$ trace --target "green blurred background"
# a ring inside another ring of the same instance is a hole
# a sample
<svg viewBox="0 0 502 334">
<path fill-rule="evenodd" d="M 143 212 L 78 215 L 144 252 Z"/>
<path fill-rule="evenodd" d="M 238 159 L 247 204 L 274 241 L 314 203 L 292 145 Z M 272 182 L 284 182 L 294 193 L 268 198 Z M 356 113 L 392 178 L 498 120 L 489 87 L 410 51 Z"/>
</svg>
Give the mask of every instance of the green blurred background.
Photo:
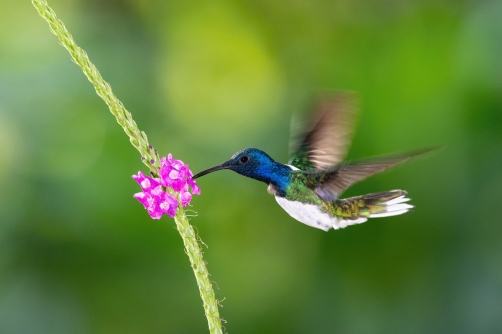
<svg viewBox="0 0 502 334">
<path fill-rule="evenodd" d="M 178 0 L 50 0 L 53 7 L 160 153 L 185 160 L 195 172 L 220 163 L 245 146 L 262 148 L 279 161 L 286 162 L 291 114 L 306 112 L 313 95 L 321 89 L 357 90 L 361 97 L 361 116 L 349 159 L 438 145 L 447 145 L 440 153 L 408 163 L 353 186 L 345 196 L 402 188 L 407 190 L 417 208 L 411 214 L 375 220 L 339 231 L 324 232 L 306 226 L 289 217 L 266 191 L 266 185 L 224 170 L 199 180 L 203 195 L 191 201 L 199 216 L 192 219 L 208 249 L 204 249 L 219 300 L 225 298 L 221 313 L 229 333 L 500 333 L 502 326 L 502 148 L 502 1 L 404 0 L 321 0 L 232 0 L 210 1 Z M 0 295 L 0 333 L 205 333 L 207 324 L 193 274 L 172 219 L 152 220 L 132 195 L 140 189 L 130 176 L 146 168 L 109 111 L 28 0 L 2 1 L 0 8 Z"/>
</svg>

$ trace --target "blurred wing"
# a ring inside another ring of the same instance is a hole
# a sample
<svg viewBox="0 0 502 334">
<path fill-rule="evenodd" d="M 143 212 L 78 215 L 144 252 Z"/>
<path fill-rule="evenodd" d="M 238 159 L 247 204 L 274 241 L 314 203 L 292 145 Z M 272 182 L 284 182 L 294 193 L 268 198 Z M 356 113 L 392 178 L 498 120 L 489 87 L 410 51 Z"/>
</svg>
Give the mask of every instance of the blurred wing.
<svg viewBox="0 0 502 334">
<path fill-rule="evenodd" d="M 327 169 L 340 163 L 346 155 L 353 133 L 354 117 L 357 111 L 355 94 L 349 93 L 341 93 L 333 97 L 322 99 L 316 110 L 310 127 L 307 134 L 294 151 L 294 155 L 290 162 L 290 164 L 302 170 L 317 169 Z"/>
<path fill-rule="evenodd" d="M 324 200 L 331 202 L 339 198 L 339 197 L 343 191 L 353 184 L 370 176 L 383 171 L 400 163 L 402 163 L 414 157 L 422 155 L 435 149 L 427 149 L 391 157 L 378 158 L 340 166 L 331 171 L 324 172 L 318 181 L 320 185 L 315 189 L 318 195 Z"/>
</svg>

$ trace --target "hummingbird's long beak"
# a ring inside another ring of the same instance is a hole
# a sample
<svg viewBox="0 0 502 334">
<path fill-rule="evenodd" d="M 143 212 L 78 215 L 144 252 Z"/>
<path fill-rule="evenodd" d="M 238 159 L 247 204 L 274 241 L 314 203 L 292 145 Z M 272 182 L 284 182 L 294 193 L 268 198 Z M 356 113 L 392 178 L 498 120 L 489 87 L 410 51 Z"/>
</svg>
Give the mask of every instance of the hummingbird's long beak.
<svg viewBox="0 0 502 334">
<path fill-rule="evenodd" d="M 230 161 L 227 161 L 222 164 L 202 171 L 198 173 L 193 176 L 193 179 L 195 179 L 215 171 L 226 169 L 230 168 Z"/>
</svg>

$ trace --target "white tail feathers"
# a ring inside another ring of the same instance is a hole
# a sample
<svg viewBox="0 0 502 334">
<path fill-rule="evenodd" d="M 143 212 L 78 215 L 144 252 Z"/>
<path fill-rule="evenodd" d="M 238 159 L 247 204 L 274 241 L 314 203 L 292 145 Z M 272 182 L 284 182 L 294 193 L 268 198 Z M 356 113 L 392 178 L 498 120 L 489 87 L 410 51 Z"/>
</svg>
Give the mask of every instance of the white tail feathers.
<svg viewBox="0 0 502 334">
<path fill-rule="evenodd" d="M 369 217 L 371 218 L 375 218 L 393 216 L 403 214 L 407 212 L 415 206 L 408 204 L 402 204 L 407 201 L 411 200 L 403 195 L 396 198 L 390 200 L 381 204 L 383 206 L 385 206 L 385 212 L 370 214 Z"/>
</svg>

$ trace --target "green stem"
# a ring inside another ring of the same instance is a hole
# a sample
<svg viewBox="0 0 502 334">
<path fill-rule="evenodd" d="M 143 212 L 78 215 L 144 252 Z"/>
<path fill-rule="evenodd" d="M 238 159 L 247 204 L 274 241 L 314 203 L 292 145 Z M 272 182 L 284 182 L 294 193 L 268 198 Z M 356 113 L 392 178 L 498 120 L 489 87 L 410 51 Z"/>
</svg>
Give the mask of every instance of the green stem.
<svg viewBox="0 0 502 334">
<path fill-rule="evenodd" d="M 193 227 L 189 224 L 188 219 L 180 204 L 181 211 L 179 208 L 175 218 L 175 220 L 178 230 L 183 240 L 186 252 L 188 254 L 197 282 L 203 302 L 206 316 L 207 317 L 210 333 L 222 333 L 217 301 L 209 277 L 209 273 L 202 255 L 202 252 L 195 233 Z"/>
<path fill-rule="evenodd" d="M 153 174 L 157 175 L 160 168 L 160 159 L 157 151 L 149 145 L 146 134 L 138 128 L 130 113 L 126 110 L 122 103 L 113 93 L 110 85 L 104 80 L 95 66 L 90 61 L 85 51 L 77 45 L 63 23 L 57 17 L 54 11 L 50 8 L 45 0 L 32 0 L 33 5 L 49 25 L 52 32 L 56 35 L 60 42 L 69 52 L 73 60 L 82 70 L 94 87 L 97 93 L 108 106 L 111 112 L 129 137 L 131 144 L 140 152 L 143 161 Z M 175 219 L 176 225 L 183 240 L 186 252 L 189 257 L 197 282 L 208 322 L 210 333 L 220 334 L 222 332 L 218 309 L 218 305 L 209 276 L 196 235 L 193 228 L 190 224 L 184 210 L 180 204 Z"/>
</svg>

